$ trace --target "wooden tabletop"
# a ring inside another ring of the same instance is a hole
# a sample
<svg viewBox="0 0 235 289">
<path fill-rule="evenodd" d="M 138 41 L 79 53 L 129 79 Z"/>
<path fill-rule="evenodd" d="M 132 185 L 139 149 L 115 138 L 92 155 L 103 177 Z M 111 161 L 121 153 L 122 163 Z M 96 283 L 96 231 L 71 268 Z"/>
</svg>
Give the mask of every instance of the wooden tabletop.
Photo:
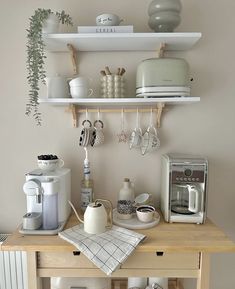
<svg viewBox="0 0 235 289">
<path fill-rule="evenodd" d="M 208 219 L 204 225 L 175 223 L 171 224 L 167 223 L 162 220 L 157 226 L 150 229 L 142 230 L 135 230 L 147 236 L 144 242 L 138 246 L 136 250 L 140 252 L 154 252 L 158 251 L 171 252 L 235 252 L 235 243 L 228 238 L 223 232 Z M 40 236 L 22 235 L 17 230 L 4 242 L 1 249 L 4 250 L 43 251 L 41 252 L 50 251 L 61 251 L 59 252 L 77 250 L 74 246 L 63 240 L 58 236 Z M 66 228 L 79 224 L 73 214 L 67 222 Z"/>
</svg>

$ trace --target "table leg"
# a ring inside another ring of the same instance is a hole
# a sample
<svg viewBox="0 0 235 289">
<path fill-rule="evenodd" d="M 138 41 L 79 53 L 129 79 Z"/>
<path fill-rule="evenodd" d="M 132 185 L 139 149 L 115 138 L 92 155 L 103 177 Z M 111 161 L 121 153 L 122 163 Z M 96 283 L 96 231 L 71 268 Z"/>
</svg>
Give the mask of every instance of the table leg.
<svg viewBox="0 0 235 289">
<path fill-rule="evenodd" d="M 209 289 L 210 270 L 210 257 L 208 253 L 201 253 L 200 258 L 200 266 L 199 275 L 197 279 L 197 289 Z"/>
<path fill-rule="evenodd" d="M 179 289 L 184 289 L 182 281 L 180 278 L 177 278 L 176 283 L 176 288 Z"/>
<path fill-rule="evenodd" d="M 37 278 L 37 257 L 36 252 L 27 252 L 27 269 L 28 285 L 28 289 L 40 289 L 41 287 L 41 280 L 38 276 Z"/>
</svg>

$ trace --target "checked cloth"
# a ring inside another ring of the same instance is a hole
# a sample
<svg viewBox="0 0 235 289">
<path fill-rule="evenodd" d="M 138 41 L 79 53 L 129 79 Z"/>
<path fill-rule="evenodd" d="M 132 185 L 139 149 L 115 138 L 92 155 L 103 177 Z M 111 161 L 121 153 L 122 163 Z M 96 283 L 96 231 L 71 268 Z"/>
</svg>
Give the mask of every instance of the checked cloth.
<svg viewBox="0 0 235 289">
<path fill-rule="evenodd" d="M 83 228 L 83 224 L 81 224 L 65 230 L 59 233 L 60 237 L 65 240 L 72 244 L 80 251 L 99 268 L 108 275 L 111 275 L 114 271 L 120 267 L 131 254 L 135 249 L 140 242 L 144 240 L 146 236 L 127 229 L 112 225 L 112 228 L 103 233 L 94 235 L 86 233 Z"/>
</svg>

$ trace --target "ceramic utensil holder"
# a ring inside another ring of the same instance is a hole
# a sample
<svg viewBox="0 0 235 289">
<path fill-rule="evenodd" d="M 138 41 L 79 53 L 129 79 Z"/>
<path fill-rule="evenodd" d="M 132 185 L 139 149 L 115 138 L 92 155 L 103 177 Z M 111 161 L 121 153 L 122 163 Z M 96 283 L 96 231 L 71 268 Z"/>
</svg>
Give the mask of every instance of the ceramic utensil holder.
<svg viewBox="0 0 235 289">
<path fill-rule="evenodd" d="M 124 80 L 123 76 L 119 75 L 106 75 L 101 78 L 101 97 L 106 98 L 121 98 L 125 97 L 125 89 Z"/>
</svg>

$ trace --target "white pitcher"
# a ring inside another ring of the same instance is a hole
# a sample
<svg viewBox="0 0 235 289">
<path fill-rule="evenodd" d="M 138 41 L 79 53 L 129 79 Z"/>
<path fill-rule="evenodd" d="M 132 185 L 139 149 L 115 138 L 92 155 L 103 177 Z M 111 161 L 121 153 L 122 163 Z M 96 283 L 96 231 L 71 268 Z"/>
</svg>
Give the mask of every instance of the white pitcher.
<svg viewBox="0 0 235 289">
<path fill-rule="evenodd" d="M 61 76 L 57 74 L 57 75 L 50 77 L 46 77 L 45 79 L 47 87 L 47 97 L 50 98 L 68 98 L 69 96 L 69 92 L 68 79 L 65 77 Z"/>
<path fill-rule="evenodd" d="M 89 204 L 86 209 L 84 215 L 84 220 L 81 219 L 81 218 L 70 201 L 69 202 L 74 211 L 76 215 L 76 216 L 81 223 L 84 223 L 84 231 L 90 234 L 99 234 L 105 232 L 106 230 L 107 229 L 112 227 L 112 218 L 113 220 L 112 211 L 113 211 L 112 204 L 109 200 L 102 199 L 98 199 L 94 202 Z M 109 212 L 109 217 L 104 206 L 101 202 L 106 202 L 110 205 Z M 109 222 L 110 220 L 110 224 L 108 224 Z"/>
</svg>

